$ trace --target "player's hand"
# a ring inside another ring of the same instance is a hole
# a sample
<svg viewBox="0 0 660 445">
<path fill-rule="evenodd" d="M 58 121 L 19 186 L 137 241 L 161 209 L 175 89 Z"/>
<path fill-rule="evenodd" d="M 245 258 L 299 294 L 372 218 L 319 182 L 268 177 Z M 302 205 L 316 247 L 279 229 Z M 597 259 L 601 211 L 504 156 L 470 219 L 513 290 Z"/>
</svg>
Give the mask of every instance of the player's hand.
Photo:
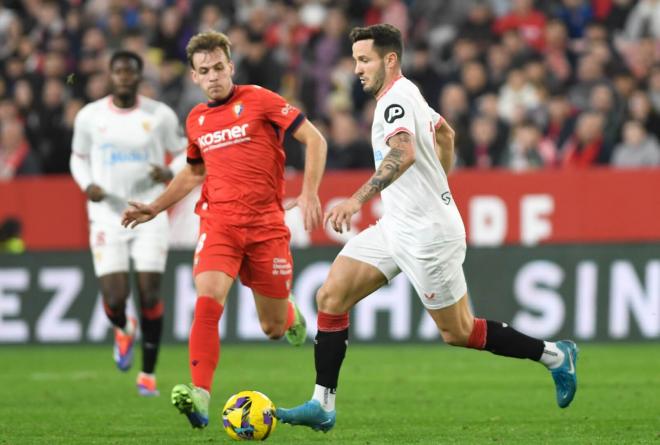
<svg viewBox="0 0 660 445">
<path fill-rule="evenodd" d="M 298 206 L 303 214 L 304 220 L 304 227 L 306 231 L 311 231 L 320 225 L 322 220 L 322 213 L 320 201 L 317 194 L 301 194 L 294 200 L 285 207 L 285 210 L 289 210 L 296 206 Z"/>
<path fill-rule="evenodd" d="M 129 228 L 134 228 L 139 224 L 149 221 L 155 217 L 159 213 L 151 205 L 130 201 L 128 201 L 129 207 L 122 213 L 122 226 Z"/>
<path fill-rule="evenodd" d="M 99 186 L 95 184 L 91 184 L 86 188 L 85 192 L 89 200 L 93 202 L 99 202 L 103 200 L 106 196 L 105 190 Z"/>
<path fill-rule="evenodd" d="M 162 166 L 155 164 L 151 164 L 150 177 L 156 182 L 160 182 L 165 183 L 169 181 L 174 177 L 173 173 L 168 167 Z"/>
<path fill-rule="evenodd" d="M 347 231 L 351 230 L 350 222 L 353 215 L 359 211 L 362 205 L 357 199 L 352 197 L 343 201 L 339 204 L 331 209 L 326 215 L 324 221 L 324 225 L 329 222 L 334 230 L 339 233 L 343 233 L 345 225 Z"/>
</svg>

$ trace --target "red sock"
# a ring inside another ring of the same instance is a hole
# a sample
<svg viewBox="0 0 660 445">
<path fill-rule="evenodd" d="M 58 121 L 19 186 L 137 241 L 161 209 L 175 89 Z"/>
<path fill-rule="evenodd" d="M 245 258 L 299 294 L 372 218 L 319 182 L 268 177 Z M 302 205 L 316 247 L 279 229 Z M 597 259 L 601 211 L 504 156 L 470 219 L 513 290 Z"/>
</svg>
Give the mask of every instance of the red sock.
<svg viewBox="0 0 660 445">
<path fill-rule="evenodd" d="M 472 331 L 466 346 L 470 348 L 483 350 L 486 344 L 487 332 L 487 324 L 485 319 L 478 318 L 474 318 L 474 323 Z"/>
<path fill-rule="evenodd" d="M 196 302 L 194 317 L 190 333 L 189 342 L 189 353 L 192 382 L 195 386 L 203 388 L 210 392 L 212 384 L 214 372 L 218 363 L 220 351 L 220 341 L 218 329 L 218 323 L 223 312 L 223 306 L 211 297 L 205 296 L 199 296 Z"/>
<path fill-rule="evenodd" d="M 317 315 L 317 321 L 318 331 L 329 332 L 337 332 L 342 331 L 348 329 L 350 323 L 349 314 L 347 313 L 335 315 L 319 311 Z"/>
<path fill-rule="evenodd" d="M 288 301 L 287 315 L 287 319 L 285 327 L 285 330 L 288 330 L 294 322 L 295 320 L 295 307 L 292 301 Z"/>
</svg>

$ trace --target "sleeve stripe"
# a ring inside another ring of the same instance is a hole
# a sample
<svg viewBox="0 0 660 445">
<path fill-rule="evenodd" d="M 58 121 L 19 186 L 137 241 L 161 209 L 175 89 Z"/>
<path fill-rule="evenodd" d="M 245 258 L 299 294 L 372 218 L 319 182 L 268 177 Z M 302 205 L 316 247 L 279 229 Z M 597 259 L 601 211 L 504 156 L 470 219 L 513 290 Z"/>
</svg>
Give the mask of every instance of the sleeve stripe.
<svg viewBox="0 0 660 445">
<path fill-rule="evenodd" d="M 398 127 L 384 138 L 385 143 L 387 144 L 388 140 L 392 137 L 398 133 L 403 132 L 407 133 L 414 137 L 414 134 L 408 129 L 404 127 Z"/>
<path fill-rule="evenodd" d="M 434 128 L 437 129 L 443 125 L 445 121 L 444 117 L 440 116 L 438 122 L 435 124 Z"/>
<path fill-rule="evenodd" d="M 186 160 L 188 164 L 198 164 L 203 163 L 203 158 L 195 158 L 187 157 Z"/>
<path fill-rule="evenodd" d="M 306 117 L 305 117 L 304 113 L 300 112 L 296 118 L 291 123 L 286 130 L 286 132 L 291 134 L 296 131 L 301 124 L 305 121 Z"/>
</svg>

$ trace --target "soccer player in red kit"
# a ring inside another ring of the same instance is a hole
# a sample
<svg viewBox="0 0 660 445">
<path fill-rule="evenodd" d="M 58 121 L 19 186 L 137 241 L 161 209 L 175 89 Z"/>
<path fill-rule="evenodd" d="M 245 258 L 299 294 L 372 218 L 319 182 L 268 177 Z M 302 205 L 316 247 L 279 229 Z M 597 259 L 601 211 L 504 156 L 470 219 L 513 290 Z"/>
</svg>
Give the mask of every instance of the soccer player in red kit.
<svg viewBox="0 0 660 445">
<path fill-rule="evenodd" d="M 186 122 L 188 141 L 188 166 L 176 175 L 164 192 L 150 204 L 131 202 L 123 217 L 123 226 L 133 227 L 151 219 L 180 200 L 199 184 L 203 183 L 201 197 L 195 208 L 201 219 L 199 239 L 194 257 L 193 270 L 198 297 L 189 342 L 189 354 L 192 385 L 176 385 L 172 392 L 172 402 L 181 413 L 185 414 L 193 427 L 202 428 L 208 424 L 208 410 L 212 380 L 218 362 L 220 346 L 218 325 L 230 287 L 238 274 L 243 284 L 252 289 L 262 329 L 269 338 L 277 339 L 285 335 L 292 345 L 302 344 L 306 336 L 303 317 L 289 298 L 293 267 L 289 245 L 290 233 L 284 222 L 283 196 L 285 155 L 282 144 L 286 131 L 306 146 L 306 156 L 303 189 L 292 205 L 299 206 L 304 216 L 305 229 L 311 230 L 320 224 L 322 217 L 318 189 L 325 165 L 327 146 L 325 139 L 300 111 L 274 92 L 254 85 L 234 85 L 232 79 L 234 68 L 230 55 L 230 42 L 224 34 L 211 31 L 194 35 L 187 47 L 187 55 L 192 71 L 192 79 L 206 93 L 209 102 L 197 105 L 190 113 Z"/>
</svg>

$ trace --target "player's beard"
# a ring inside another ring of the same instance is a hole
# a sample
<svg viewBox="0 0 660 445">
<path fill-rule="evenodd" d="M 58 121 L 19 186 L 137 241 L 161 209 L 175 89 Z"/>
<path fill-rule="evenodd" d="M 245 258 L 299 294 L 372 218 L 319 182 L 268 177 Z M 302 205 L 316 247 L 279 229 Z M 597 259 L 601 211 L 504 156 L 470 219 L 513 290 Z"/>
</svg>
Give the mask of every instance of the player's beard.
<svg viewBox="0 0 660 445">
<path fill-rule="evenodd" d="M 376 96 L 382 88 L 384 84 L 385 76 L 385 70 L 384 63 L 381 63 L 380 67 L 374 74 L 373 78 L 373 82 L 371 86 L 364 86 L 363 90 L 367 93 Z"/>
</svg>

